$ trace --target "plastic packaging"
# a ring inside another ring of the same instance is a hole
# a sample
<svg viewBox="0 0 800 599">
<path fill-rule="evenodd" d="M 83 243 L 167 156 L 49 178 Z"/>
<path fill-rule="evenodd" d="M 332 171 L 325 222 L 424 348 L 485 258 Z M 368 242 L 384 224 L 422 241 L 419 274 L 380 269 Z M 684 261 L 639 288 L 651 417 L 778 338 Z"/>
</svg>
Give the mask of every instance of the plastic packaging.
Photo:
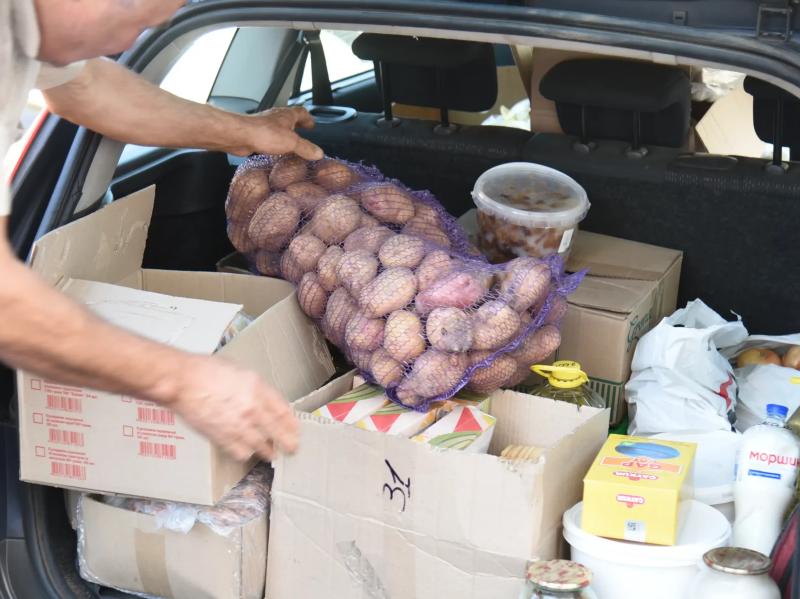
<svg viewBox="0 0 800 599">
<path fill-rule="evenodd" d="M 732 523 L 734 519 L 734 488 L 736 457 L 743 435 L 726 431 L 698 431 L 699 432 L 664 433 L 652 436 L 656 439 L 695 443 L 697 447 L 693 466 L 691 483 L 695 499 L 713 507 L 722 513 Z"/>
<path fill-rule="evenodd" d="M 478 210 L 479 240 L 480 248 L 492 262 L 501 262 L 524 256 L 542 257 L 555 254 L 566 257 L 569 253 L 571 241 L 579 222 L 585 218 L 590 206 L 585 190 L 571 178 L 555 169 L 532 163 L 517 162 L 504 164 L 491 168 L 480 176 L 475 184 L 472 196 Z"/>
<path fill-rule="evenodd" d="M 768 557 L 755 551 L 736 547 L 724 547 L 711 550 L 703 556 L 705 566 L 701 566 L 701 571 L 693 580 L 687 595 L 687 599 L 780 599 L 781 594 L 777 585 L 768 575 L 772 563 Z"/>
<path fill-rule="evenodd" d="M 526 577 L 530 594 L 526 594 L 526 599 L 598 599 L 590 587 L 592 578 L 591 571 L 583 565 L 572 561 L 556 559 L 558 560 L 540 561 L 534 562 L 528 569 Z"/>
<path fill-rule="evenodd" d="M 343 350 L 370 383 L 382 385 L 391 401 L 425 412 L 432 402 L 448 399 L 463 388 L 485 394 L 504 386 L 512 387 L 528 374 L 528 366 L 552 353 L 560 343 L 559 323 L 566 310 L 566 296 L 576 288 L 584 273 L 564 275 L 563 262 L 557 255 L 541 260 L 527 256 L 502 265 L 490 265 L 469 242 L 459 225 L 428 192 L 412 191 L 396 181 L 386 179 L 375 169 L 329 158 L 309 163 L 294 156 L 273 157 L 248 158 L 236 171 L 226 203 L 229 237 L 236 248 L 246 254 L 260 274 L 282 277 L 298 285 L 297 295 L 301 308 L 319 324 L 327 339 Z"/>
<path fill-rule="evenodd" d="M 593 573 L 592 587 L 599 597 L 613 599 L 631 598 L 664 599 L 685 599 L 687 590 L 697 572 L 697 565 L 708 550 L 726 545 L 730 538 L 731 528 L 724 516 L 709 506 L 694 500 L 689 500 L 681 503 L 679 514 L 679 532 L 675 546 L 660 546 L 607 539 L 587 533 L 580 528 L 582 504 L 578 504 L 566 512 L 563 518 L 564 536 L 571 547 L 571 559 L 588 567 Z"/>
<path fill-rule="evenodd" d="M 547 379 L 544 383 L 534 388 L 531 393 L 541 397 L 545 397 L 574 404 L 578 406 L 588 406 L 602 409 L 607 407 L 605 399 L 601 396 L 588 385 L 589 379 L 586 373 L 581 370 L 581 365 L 577 362 L 565 360 L 559 360 L 550 365 L 535 365 L 531 367 L 532 371 Z"/>
<path fill-rule="evenodd" d="M 238 334 L 250 325 L 254 319 L 250 316 L 243 312 L 239 312 L 228 326 L 224 332 L 218 348 L 218 350 L 225 346 L 227 344 Z"/>
<path fill-rule="evenodd" d="M 784 515 L 794 496 L 798 465 L 800 464 L 800 440 L 784 426 L 788 411 L 787 407 L 776 404 L 767 404 L 767 417 L 762 424 L 750 428 L 745 432 L 737 455 L 736 480 L 734 488 L 736 516 L 733 531 L 733 541 L 735 546 L 747 548 L 769 555 L 781 531 Z"/>
</svg>

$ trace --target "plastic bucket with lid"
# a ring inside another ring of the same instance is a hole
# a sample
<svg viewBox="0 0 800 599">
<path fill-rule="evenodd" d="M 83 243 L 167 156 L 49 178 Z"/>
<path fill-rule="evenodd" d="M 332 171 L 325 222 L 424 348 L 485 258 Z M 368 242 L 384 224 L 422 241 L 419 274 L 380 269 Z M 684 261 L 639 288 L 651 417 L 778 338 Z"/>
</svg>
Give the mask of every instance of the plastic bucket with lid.
<svg viewBox="0 0 800 599">
<path fill-rule="evenodd" d="M 694 499 L 711 506 L 723 513 L 731 523 L 734 519 L 734 489 L 736 457 L 741 439 L 741 435 L 733 432 L 718 430 L 711 431 L 660 433 L 652 437 L 658 439 L 697 443 L 697 448 L 693 465 L 692 483 Z"/>
<path fill-rule="evenodd" d="M 552 168 L 532 163 L 517 162 L 499 165 L 484 172 L 475 183 L 472 196 L 477 208 L 479 247 L 492 262 L 502 262 L 518 257 L 530 256 L 541 257 L 557 253 L 565 257 L 569 254 L 572 239 L 579 222 L 585 217 L 590 206 L 585 190 L 572 178 Z"/>
<path fill-rule="evenodd" d="M 571 559 L 588 567 L 593 573 L 592 587 L 600 599 L 624 599 L 638 597 L 650 599 L 684 599 L 688 587 L 696 573 L 704 553 L 710 549 L 727 545 L 731 534 L 731 525 L 720 512 L 707 505 L 695 500 L 682 501 L 678 513 L 679 527 L 676 546 L 663 546 L 608 539 L 587 533 L 580 528 L 582 503 L 577 504 L 563 515 L 564 536 L 571 547 Z"/>
</svg>

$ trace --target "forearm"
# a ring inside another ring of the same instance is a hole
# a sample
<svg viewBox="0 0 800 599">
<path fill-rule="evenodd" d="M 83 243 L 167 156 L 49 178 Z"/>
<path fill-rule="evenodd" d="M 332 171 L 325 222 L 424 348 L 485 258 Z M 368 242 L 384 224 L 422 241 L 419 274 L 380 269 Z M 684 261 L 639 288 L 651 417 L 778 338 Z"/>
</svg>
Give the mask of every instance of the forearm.
<svg viewBox="0 0 800 599">
<path fill-rule="evenodd" d="M 169 147 L 191 147 L 221 150 L 237 153 L 247 153 L 248 148 L 231 146 L 231 141 L 248 137 L 245 132 L 238 132 L 247 123 L 241 116 L 206 105 L 182 99 L 159 88 L 114 62 L 103 59 L 93 59 L 88 62 L 78 77 L 63 85 L 43 92 L 49 109 L 71 121 L 123 142 L 143 145 Z"/>
<path fill-rule="evenodd" d="M 105 323 L 86 309 L 47 285 L 34 273 L 12 258 L 0 256 L 0 273 L 3 283 L 0 287 L 0 316 L 4 324 L 0 327 L 0 360 L 13 367 L 24 369 L 61 382 L 126 394 L 166 404 L 175 397 L 181 384 L 180 373 L 186 371 L 195 357 L 129 333 Z"/>
</svg>

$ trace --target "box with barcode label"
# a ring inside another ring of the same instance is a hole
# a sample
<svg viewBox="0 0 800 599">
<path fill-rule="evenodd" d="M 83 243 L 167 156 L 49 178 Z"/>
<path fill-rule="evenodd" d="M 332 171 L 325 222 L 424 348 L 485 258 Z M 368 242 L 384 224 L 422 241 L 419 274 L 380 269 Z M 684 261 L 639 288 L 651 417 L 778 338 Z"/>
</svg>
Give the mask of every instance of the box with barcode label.
<svg viewBox="0 0 800 599">
<path fill-rule="evenodd" d="M 190 352 L 219 355 L 254 370 L 292 401 L 315 389 L 333 374 L 333 363 L 319 329 L 300 311 L 292 284 L 274 279 L 228 273 L 149 270 L 141 267 L 154 196 L 152 187 L 56 230 L 36 241 L 31 267 L 68 296 L 87 307 L 103 319 L 135 333 Z M 120 494 L 207 505 L 215 503 L 248 472 L 250 465 L 230 459 L 168 408 L 137 398 L 54 382 L 31 373 L 19 372 L 18 379 L 21 479 L 30 482 L 111 494 Z M 220 349 L 225 330 L 241 311 L 255 320 Z"/>
<path fill-rule="evenodd" d="M 697 444 L 611 434 L 595 459 L 584 480 L 582 527 L 585 531 L 595 535 L 632 541 L 666 545 L 674 545 L 677 534 L 679 501 L 691 490 L 687 486 Z"/>
</svg>

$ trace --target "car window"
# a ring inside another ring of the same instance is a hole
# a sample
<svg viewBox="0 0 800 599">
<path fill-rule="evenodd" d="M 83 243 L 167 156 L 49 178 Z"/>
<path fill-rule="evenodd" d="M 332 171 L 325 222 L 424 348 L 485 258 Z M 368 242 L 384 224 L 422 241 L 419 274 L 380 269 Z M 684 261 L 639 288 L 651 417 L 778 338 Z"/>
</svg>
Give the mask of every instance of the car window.
<svg viewBox="0 0 800 599">
<path fill-rule="evenodd" d="M 324 52 L 330 81 L 333 83 L 352 76 L 373 70 L 373 63 L 359 58 L 353 54 L 351 47 L 353 42 L 361 32 L 357 31 L 330 31 L 324 30 L 319 33 Z M 311 63 L 310 59 L 306 59 L 299 92 L 311 91 L 312 86 Z"/>
</svg>

